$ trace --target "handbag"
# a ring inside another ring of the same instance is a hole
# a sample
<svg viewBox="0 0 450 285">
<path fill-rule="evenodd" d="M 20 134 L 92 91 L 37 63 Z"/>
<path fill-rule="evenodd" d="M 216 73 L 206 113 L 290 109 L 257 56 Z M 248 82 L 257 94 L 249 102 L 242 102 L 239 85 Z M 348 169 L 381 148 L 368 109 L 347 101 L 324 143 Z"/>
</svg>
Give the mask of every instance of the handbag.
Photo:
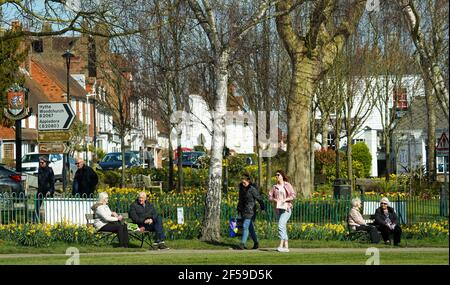
<svg viewBox="0 0 450 285">
<path fill-rule="evenodd" d="M 243 223 L 243 219 L 239 218 L 230 218 L 229 223 L 229 236 L 232 237 L 242 236 Z"/>
</svg>

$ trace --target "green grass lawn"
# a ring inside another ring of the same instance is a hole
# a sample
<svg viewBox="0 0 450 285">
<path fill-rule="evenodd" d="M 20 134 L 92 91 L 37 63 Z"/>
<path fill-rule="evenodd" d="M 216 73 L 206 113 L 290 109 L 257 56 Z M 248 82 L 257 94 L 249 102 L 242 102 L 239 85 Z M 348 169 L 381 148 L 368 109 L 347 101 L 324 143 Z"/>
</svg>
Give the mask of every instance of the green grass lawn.
<svg viewBox="0 0 450 285">
<path fill-rule="evenodd" d="M 77 247 L 81 253 L 110 252 L 133 252 L 146 251 L 148 247 L 139 248 L 137 241 L 131 241 L 130 248 L 118 248 L 117 244 L 96 246 L 94 245 L 86 245 L 59 243 L 53 243 L 49 248 L 41 248 L 18 246 L 14 243 L 0 240 L 0 254 L 19 254 L 23 253 L 36 254 L 49 254 L 56 253 L 63 254 L 68 247 Z M 290 240 L 289 244 L 291 248 L 365 248 L 374 246 L 380 248 L 391 248 L 391 246 L 387 246 L 382 243 L 375 245 L 353 241 L 321 241 L 315 240 L 311 241 L 301 240 Z M 187 240 L 172 240 L 166 241 L 167 245 L 173 249 L 209 249 L 213 250 L 220 249 L 228 249 L 238 244 L 240 239 L 234 238 L 223 238 L 221 243 L 215 244 L 204 242 L 197 239 Z M 449 243 L 448 239 L 441 239 L 407 240 L 403 239 L 400 248 L 406 247 L 410 248 L 425 247 L 448 247 Z M 276 248 L 279 244 L 279 240 L 260 240 L 260 246 L 263 248 Z M 247 243 L 248 248 L 253 245 L 251 241 Z"/>
<path fill-rule="evenodd" d="M 198 264 L 227 264 L 231 265 L 242 264 L 254 265 L 273 264 L 359 264 L 364 265 L 369 256 L 365 255 L 367 248 L 373 245 L 351 241 L 310 241 L 290 240 L 291 253 L 276 253 L 275 248 L 279 245 L 277 240 L 260 240 L 262 249 L 257 251 L 251 250 L 242 251 L 230 250 L 232 246 L 238 243 L 239 239 L 224 238 L 221 244 L 213 244 L 202 242 L 198 240 L 184 240 L 166 241 L 172 250 L 164 251 L 149 251 L 145 248 L 140 248 L 133 243 L 131 248 L 124 249 L 113 246 L 85 246 L 57 243 L 48 248 L 17 247 L 13 242 L 0 241 L 0 265 L 9 264 L 29 264 L 64 265 L 68 258 L 65 254 L 67 248 L 71 246 L 76 247 L 81 254 L 80 264 L 126 264 L 130 265 L 143 264 L 183 265 Z M 380 249 L 380 264 L 449 264 L 448 240 L 404 240 L 401 247 L 386 246 L 382 244 L 374 246 Z M 25 256 L 16 255 L 8 257 L 4 254 L 28 254 Z M 249 241 L 248 246 L 253 245 Z"/>
<path fill-rule="evenodd" d="M 348 252 L 337 252 L 330 249 L 330 251 L 310 252 L 301 252 L 279 253 L 273 250 L 269 251 L 242 251 L 226 250 L 210 252 L 200 251 L 197 252 L 172 250 L 143 253 L 129 253 L 123 254 L 115 253 L 99 255 L 81 255 L 80 260 L 80 265 L 91 265 L 95 264 L 114 265 L 196 265 L 196 264 L 209 265 L 221 264 L 226 265 L 263 265 L 274 264 L 278 265 L 285 264 L 305 264 L 364 265 L 369 256 L 366 256 L 365 249 L 352 250 Z M 420 252 L 393 252 L 389 249 L 385 249 L 380 252 L 380 265 L 397 264 L 414 264 L 418 265 L 429 264 L 449 264 L 449 258 L 448 252 L 418 251 Z M 13 264 L 34 265 L 38 264 L 53 265 L 64 265 L 69 256 L 59 255 L 57 256 L 44 256 L 28 257 L 0 258 L 0 265 Z"/>
</svg>

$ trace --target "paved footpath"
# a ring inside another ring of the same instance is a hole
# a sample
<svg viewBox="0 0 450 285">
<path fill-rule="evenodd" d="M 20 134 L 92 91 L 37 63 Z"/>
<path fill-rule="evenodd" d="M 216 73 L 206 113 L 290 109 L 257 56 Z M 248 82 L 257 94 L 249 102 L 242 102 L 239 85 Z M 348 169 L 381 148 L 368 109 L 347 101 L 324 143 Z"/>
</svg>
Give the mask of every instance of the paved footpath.
<svg viewBox="0 0 450 285">
<path fill-rule="evenodd" d="M 215 250 L 211 249 L 180 249 L 158 250 L 152 250 L 133 252 L 135 251 L 108 252 L 80 253 L 80 256 L 96 256 L 119 255 L 143 255 L 166 254 L 196 254 L 232 252 L 239 254 L 243 252 L 250 253 L 257 253 L 266 252 L 273 253 L 277 250 L 273 248 L 262 248 L 258 250 L 246 250 L 244 251 L 228 249 L 219 249 Z M 290 248 L 290 252 L 299 253 L 356 253 L 365 252 L 368 248 Z M 425 252 L 429 253 L 431 252 L 440 253 L 444 252 L 449 253 L 449 248 L 435 248 L 428 247 L 424 248 L 379 248 L 380 252 L 406 252 L 410 253 L 419 252 Z M 0 254 L 0 259 L 17 258 L 40 257 L 47 257 L 68 256 L 65 254 Z"/>
</svg>

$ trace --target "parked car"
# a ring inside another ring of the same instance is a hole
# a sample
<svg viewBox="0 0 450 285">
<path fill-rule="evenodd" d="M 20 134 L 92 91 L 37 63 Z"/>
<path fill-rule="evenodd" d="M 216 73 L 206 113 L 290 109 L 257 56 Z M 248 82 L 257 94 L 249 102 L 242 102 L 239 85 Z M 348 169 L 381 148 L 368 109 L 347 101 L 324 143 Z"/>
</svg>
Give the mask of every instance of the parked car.
<svg viewBox="0 0 450 285">
<path fill-rule="evenodd" d="M 19 193 L 23 192 L 23 187 L 21 183 L 21 175 L 18 174 L 13 170 L 2 164 L 0 164 L 0 193 L 8 192 L 10 191 L 15 193 Z"/>
<path fill-rule="evenodd" d="M 38 171 L 39 163 L 39 156 L 45 155 L 49 157 L 50 162 L 49 166 L 52 167 L 53 171 L 55 175 L 55 179 L 62 181 L 63 158 L 63 154 L 47 154 L 31 153 L 27 153 L 22 158 L 22 172 L 30 174 L 37 175 Z M 70 177 L 74 177 L 73 176 L 77 169 L 74 158 L 69 156 L 70 172 Z"/>
<path fill-rule="evenodd" d="M 199 168 L 199 163 L 198 165 L 197 160 L 201 157 L 205 155 L 205 152 L 197 151 L 190 151 L 188 152 L 183 152 L 182 155 L 182 167 L 186 167 Z M 174 165 L 178 165 L 178 159 L 175 159 L 174 161 Z"/>
<path fill-rule="evenodd" d="M 122 153 L 120 152 L 113 152 L 105 155 L 105 157 L 98 163 L 97 170 L 118 170 L 122 169 Z M 137 167 L 139 166 L 139 158 L 135 153 L 131 152 L 125 152 L 125 166 L 126 168 Z"/>
</svg>

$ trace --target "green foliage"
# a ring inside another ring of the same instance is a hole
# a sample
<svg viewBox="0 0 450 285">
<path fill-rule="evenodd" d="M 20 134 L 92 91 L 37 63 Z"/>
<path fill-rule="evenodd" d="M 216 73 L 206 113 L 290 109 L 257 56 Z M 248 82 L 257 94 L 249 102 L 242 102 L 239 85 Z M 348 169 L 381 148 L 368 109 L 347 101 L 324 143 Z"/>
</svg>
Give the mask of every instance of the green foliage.
<svg viewBox="0 0 450 285">
<path fill-rule="evenodd" d="M 369 150 L 368 146 L 363 142 L 358 142 L 352 146 L 352 157 L 353 161 L 357 161 L 360 165 L 356 164 L 356 165 L 352 164 L 354 168 L 354 172 L 356 176 L 357 171 L 360 175 L 355 177 L 369 177 L 371 168 L 372 157 Z"/>
<path fill-rule="evenodd" d="M 228 170 L 230 175 L 239 175 L 242 170 L 246 165 L 245 157 L 236 155 L 234 156 L 230 156 L 227 158 L 228 162 Z"/>
<path fill-rule="evenodd" d="M 8 40 L 4 40 L 0 41 L 0 125 L 11 126 L 12 122 L 3 115 L 3 111 L 7 104 L 6 91 L 13 83 L 16 83 L 23 86 L 24 80 L 23 76 L 19 72 L 19 66 L 25 59 L 27 53 L 27 49 L 21 49 L 20 44 L 23 40 L 23 38 L 19 38 L 15 38 Z M 12 33 L 11 31 L 3 32 L 5 36 Z"/>
</svg>

